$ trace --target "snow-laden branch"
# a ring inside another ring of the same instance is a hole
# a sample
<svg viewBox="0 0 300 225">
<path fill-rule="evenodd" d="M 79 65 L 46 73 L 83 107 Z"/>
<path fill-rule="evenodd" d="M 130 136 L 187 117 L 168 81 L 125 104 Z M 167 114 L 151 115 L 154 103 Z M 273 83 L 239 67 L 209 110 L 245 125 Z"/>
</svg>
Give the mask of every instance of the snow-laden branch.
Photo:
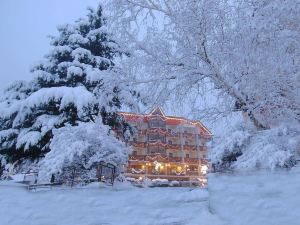
<svg viewBox="0 0 300 225">
<path fill-rule="evenodd" d="M 134 59 L 128 62 L 137 69 L 133 73 L 137 72 L 136 76 L 140 78 L 133 80 L 158 81 L 154 82 L 157 92 L 148 91 L 151 95 L 160 96 L 166 96 L 177 87 L 177 92 L 185 93 L 189 86 L 191 91 L 196 82 L 203 87 L 202 82 L 205 78 L 209 78 L 219 92 L 224 92 L 221 101 L 230 101 L 234 104 L 227 109 L 231 112 L 233 108 L 246 112 L 257 128 L 267 128 L 280 123 L 284 120 L 291 120 L 300 121 L 299 111 L 300 99 L 297 90 L 300 85 L 298 78 L 299 64 L 295 63 L 300 56 L 300 51 L 297 47 L 300 34 L 299 28 L 296 24 L 300 23 L 298 15 L 300 11 L 299 4 L 294 2 L 288 5 L 279 0 L 270 1 L 266 4 L 245 0 L 235 2 L 179 0 L 168 1 L 160 0 L 119 0 L 110 2 L 111 19 L 115 24 L 116 35 L 127 48 Z M 199 80 L 191 74 L 199 75 Z M 176 77 L 176 79 L 167 79 L 171 77 Z"/>
</svg>

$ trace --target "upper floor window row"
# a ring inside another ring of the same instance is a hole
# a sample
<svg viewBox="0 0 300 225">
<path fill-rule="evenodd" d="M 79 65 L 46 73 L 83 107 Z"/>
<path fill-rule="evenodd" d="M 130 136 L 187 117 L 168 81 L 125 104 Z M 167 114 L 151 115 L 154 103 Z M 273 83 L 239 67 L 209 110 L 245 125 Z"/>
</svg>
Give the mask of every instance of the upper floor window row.
<svg viewBox="0 0 300 225">
<path fill-rule="evenodd" d="M 153 119 L 149 121 L 149 127 L 152 128 L 156 128 L 165 127 L 166 125 L 165 121 L 157 119 Z"/>
</svg>

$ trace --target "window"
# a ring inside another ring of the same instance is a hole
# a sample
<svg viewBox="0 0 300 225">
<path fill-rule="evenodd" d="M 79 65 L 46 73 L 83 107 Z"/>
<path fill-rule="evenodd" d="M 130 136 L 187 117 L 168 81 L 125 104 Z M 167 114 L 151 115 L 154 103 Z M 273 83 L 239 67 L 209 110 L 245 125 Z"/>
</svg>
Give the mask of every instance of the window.
<svg viewBox="0 0 300 225">
<path fill-rule="evenodd" d="M 162 120 L 158 118 L 153 118 L 155 119 L 151 119 L 149 123 L 149 127 L 152 128 L 152 127 L 154 128 L 161 127 L 165 127 L 166 125 L 165 121 Z"/>
<path fill-rule="evenodd" d="M 137 142 L 137 139 L 135 138 L 133 138 L 133 142 Z"/>
<path fill-rule="evenodd" d="M 168 140 L 168 144 L 172 145 L 172 141 L 170 140 Z"/>
<path fill-rule="evenodd" d="M 157 133 L 150 133 L 148 137 L 148 140 L 151 141 L 156 141 L 161 140 L 159 141 L 165 142 L 165 136 L 163 135 L 161 135 Z"/>
<path fill-rule="evenodd" d="M 188 154 L 186 154 L 186 158 L 189 158 L 191 156 Z"/>
<path fill-rule="evenodd" d="M 156 146 L 149 146 L 148 149 L 148 154 L 159 154 L 166 155 L 166 149 L 162 147 Z"/>
<path fill-rule="evenodd" d="M 156 140 L 160 137 L 156 134 L 149 134 L 149 136 L 148 136 L 150 141 L 152 140 Z"/>
<path fill-rule="evenodd" d="M 188 141 L 185 141 L 185 145 L 188 145 Z"/>
<path fill-rule="evenodd" d="M 149 151 L 152 153 L 159 151 L 159 148 L 156 146 L 149 146 Z"/>
<path fill-rule="evenodd" d="M 169 153 L 169 157 L 173 157 L 173 153 Z"/>
<path fill-rule="evenodd" d="M 136 156 L 137 155 L 137 151 L 134 151 L 133 150 L 132 155 Z"/>
</svg>

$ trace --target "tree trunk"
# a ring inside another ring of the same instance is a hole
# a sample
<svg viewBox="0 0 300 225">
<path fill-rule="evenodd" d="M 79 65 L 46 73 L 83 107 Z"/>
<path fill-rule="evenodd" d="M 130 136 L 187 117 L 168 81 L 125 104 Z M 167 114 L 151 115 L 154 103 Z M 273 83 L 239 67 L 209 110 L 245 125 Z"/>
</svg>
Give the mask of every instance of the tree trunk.
<svg viewBox="0 0 300 225">
<path fill-rule="evenodd" d="M 246 100 L 239 91 L 227 82 L 223 77 L 215 64 L 208 58 L 207 53 L 206 56 L 206 61 L 209 65 L 211 68 L 213 72 L 213 74 L 211 78 L 213 79 L 214 83 L 222 87 L 223 90 L 232 97 L 234 98 L 243 106 L 242 109 L 246 111 L 250 119 L 258 130 L 268 129 L 269 127 L 265 124 L 255 115 L 253 107 L 248 104 Z"/>
</svg>

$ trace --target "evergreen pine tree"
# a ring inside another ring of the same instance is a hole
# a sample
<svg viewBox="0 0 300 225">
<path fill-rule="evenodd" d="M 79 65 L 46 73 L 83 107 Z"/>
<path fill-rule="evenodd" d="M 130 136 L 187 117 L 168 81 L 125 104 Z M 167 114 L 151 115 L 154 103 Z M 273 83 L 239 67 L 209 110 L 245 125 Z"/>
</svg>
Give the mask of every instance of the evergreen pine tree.
<svg viewBox="0 0 300 225">
<path fill-rule="evenodd" d="M 20 159 L 36 159 L 48 152 L 53 133 L 53 129 L 63 127 L 67 125 L 75 126 L 82 122 L 91 122 L 101 114 L 104 125 L 118 126 L 125 130 L 128 126 L 116 115 L 116 110 L 120 108 L 122 104 L 132 105 L 135 94 L 129 87 L 122 85 L 119 81 L 120 72 L 113 62 L 116 57 L 123 55 L 115 41 L 111 39 L 106 26 L 106 21 L 102 14 L 102 9 L 100 5 L 97 10 L 90 9 L 86 18 L 77 20 L 74 24 L 68 24 L 58 27 L 59 36 L 51 37 L 52 49 L 45 59 L 32 68 L 34 79 L 30 82 L 17 82 L 6 90 L 0 102 L 0 158 L 5 157 L 7 162 L 14 162 Z"/>
</svg>

